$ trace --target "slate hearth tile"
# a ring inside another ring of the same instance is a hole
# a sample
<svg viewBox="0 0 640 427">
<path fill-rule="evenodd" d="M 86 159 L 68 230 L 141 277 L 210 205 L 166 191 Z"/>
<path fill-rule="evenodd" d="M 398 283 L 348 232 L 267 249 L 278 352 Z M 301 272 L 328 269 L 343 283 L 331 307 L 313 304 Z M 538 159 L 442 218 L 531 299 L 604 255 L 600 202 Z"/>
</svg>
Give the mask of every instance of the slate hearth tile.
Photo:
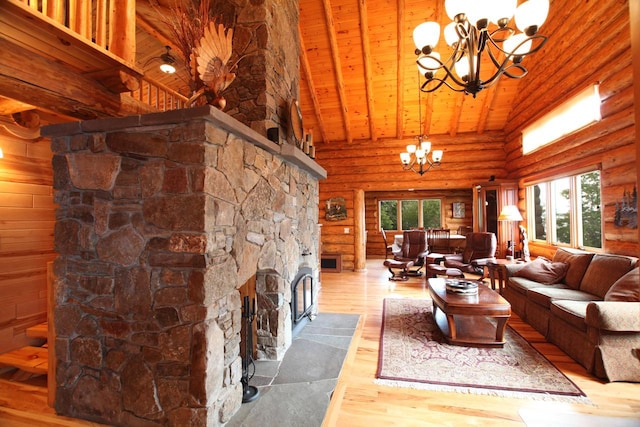
<svg viewBox="0 0 640 427">
<path fill-rule="evenodd" d="M 324 380 L 311 383 L 288 384 L 261 388 L 259 397 L 255 401 L 243 404 L 240 409 L 232 418 L 226 427 L 243 427 L 252 426 L 271 427 L 294 426 L 321 426 L 332 393 L 338 380 Z"/>
<path fill-rule="evenodd" d="M 346 354 L 346 350 L 304 339 L 296 339 L 286 353 L 281 364 L 278 374 L 274 380 L 273 384 L 281 384 L 316 381 L 323 379 L 337 379 L 341 369 Z"/>
</svg>

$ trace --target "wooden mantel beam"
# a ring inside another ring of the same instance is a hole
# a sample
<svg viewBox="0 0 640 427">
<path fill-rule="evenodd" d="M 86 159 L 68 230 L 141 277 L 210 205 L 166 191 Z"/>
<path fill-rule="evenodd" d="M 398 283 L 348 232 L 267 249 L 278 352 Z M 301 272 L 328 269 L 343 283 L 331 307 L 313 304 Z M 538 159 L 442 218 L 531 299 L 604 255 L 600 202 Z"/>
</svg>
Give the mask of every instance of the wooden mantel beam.
<svg viewBox="0 0 640 427">
<path fill-rule="evenodd" d="M 80 73 L 70 70 L 62 65 L 42 57 L 5 39 L 0 39 L 0 48 L 3 58 L 0 62 L 0 93 L 5 97 L 40 108 L 83 120 L 104 117 L 132 115 L 155 111 L 125 94 L 123 95 L 113 93 L 97 81 Z"/>
</svg>

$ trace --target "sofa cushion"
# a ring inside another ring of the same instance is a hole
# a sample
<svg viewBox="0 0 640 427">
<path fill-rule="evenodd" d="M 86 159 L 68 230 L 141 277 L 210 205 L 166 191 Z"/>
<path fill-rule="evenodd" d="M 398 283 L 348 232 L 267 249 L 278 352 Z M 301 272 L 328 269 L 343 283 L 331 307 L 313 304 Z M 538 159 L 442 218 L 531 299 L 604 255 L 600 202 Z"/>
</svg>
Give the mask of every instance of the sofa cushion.
<svg viewBox="0 0 640 427">
<path fill-rule="evenodd" d="M 570 289 L 564 289 L 545 286 L 531 289 L 527 292 L 527 297 L 530 301 L 540 305 L 546 308 L 550 308 L 552 300 L 590 301 L 598 300 L 598 297 L 578 290 Z"/>
<path fill-rule="evenodd" d="M 530 289 L 541 288 L 549 288 L 568 289 L 568 286 L 564 284 L 559 284 L 543 285 L 538 282 L 528 279 L 521 277 L 510 277 L 508 286 L 512 290 L 523 295 L 527 295 L 527 293 Z"/>
<path fill-rule="evenodd" d="M 564 248 L 559 248 L 554 255 L 552 262 L 563 262 L 569 264 L 569 267 L 563 281 L 566 284 L 571 288 L 575 289 L 579 289 L 583 277 L 594 255 L 593 253 L 586 252 Z"/>
<path fill-rule="evenodd" d="M 540 283 L 544 285 L 560 283 L 565 276 L 567 272 L 569 265 L 563 262 L 550 262 L 544 259 L 537 259 L 527 264 L 522 268 L 513 274 L 517 277 L 523 277 Z"/>
<path fill-rule="evenodd" d="M 630 271 L 615 282 L 604 296 L 604 301 L 617 301 L 636 302 L 640 301 L 640 269 L 638 267 Z"/>
<path fill-rule="evenodd" d="M 623 276 L 635 266 L 637 259 L 620 255 L 606 254 L 596 254 L 592 259 L 585 273 L 580 286 L 580 290 L 596 295 L 603 298 L 614 282 Z"/>
<path fill-rule="evenodd" d="M 580 330 L 584 332 L 587 328 L 585 321 L 586 312 L 589 301 L 554 300 L 550 307 L 551 313 L 556 317 L 570 324 Z M 554 319 L 551 320 L 553 323 Z"/>
</svg>

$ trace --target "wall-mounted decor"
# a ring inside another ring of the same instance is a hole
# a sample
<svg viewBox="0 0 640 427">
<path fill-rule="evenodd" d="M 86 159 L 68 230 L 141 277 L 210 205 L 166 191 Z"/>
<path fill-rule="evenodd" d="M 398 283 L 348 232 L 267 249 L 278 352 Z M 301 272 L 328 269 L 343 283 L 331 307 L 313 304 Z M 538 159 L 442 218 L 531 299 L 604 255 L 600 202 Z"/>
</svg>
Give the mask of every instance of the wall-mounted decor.
<svg viewBox="0 0 640 427">
<path fill-rule="evenodd" d="M 326 214 L 325 219 L 331 221 L 336 221 L 343 220 L 347 218 L 347 212 L 345 199 L 341 197 L 335 197 L 327 200 L 326 205 Z"/>
<path fill-rule="evenodd" d="M 634 185 L 633 191 L 629 192 L 625 190 L 621 201 L 616 203 L 616 207 L 614 219 L 614 225 L 620 227 L 625 227 L 633 229 L 638 229 L 638 219 L 637 214 L 638 212 L 637 195 L 636 187 Z"/>
<path fill-rule="evenodd" d="M 453 202 L 453 210 L 452 208 L 453 214 L 453 218 L 465 218 L 465 204 L 462 202 Z"/>
</svg>

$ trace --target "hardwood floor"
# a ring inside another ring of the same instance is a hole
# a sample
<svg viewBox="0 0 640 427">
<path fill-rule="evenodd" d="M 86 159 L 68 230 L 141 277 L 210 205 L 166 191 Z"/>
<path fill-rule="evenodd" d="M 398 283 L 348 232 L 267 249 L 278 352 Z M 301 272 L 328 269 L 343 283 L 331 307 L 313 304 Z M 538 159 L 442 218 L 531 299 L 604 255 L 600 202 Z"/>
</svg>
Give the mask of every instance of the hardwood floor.
<svg viewBox="0 0 640 427">
<path fill-rule="evenodd" d="M 390 282 L 381 259 L 368 260 L 366 273 L 344 272 L 322 274 L 322 286 L 319 297 L 319 311 L 324 312 L 361 314 L 361 319 L 350 348 L 324 422 L 324 427 L 343 426 L 355 427 L 360 426 L 524 426 L 518 412 L 521 408 L 533 409 L 541 413 L 568 412 L 615 417 L 636 418 L 640 426 L 640 384 L 620 383 L 604 383 L 588 375 L 585 370 L 552 344 L 546 343 L 543 337 L 515 316 L 508 323 L 527 339 L 579 386 L 583 389 L 594 405 L 585 405 L 439 392 L 388 387 L 374 384 L 377 365 L 383 298 L 390 296 L 428 298 L 428 293 L 424 281 L 412 278 L 407 282 Z M 94 423 L 57 416 L 47 404 L 46 377 L 37 377 L 27 382 L 11 381 L 7 374 L 0 377 L 0 427 L 48 426 L 97 426 Z M 548 427 L 561 424 L 550 423 Z"/>
<path fill-rule="evenodd" d="M 428 298 L 428 291 L 423 280 L 411 279 L 407 282 L 389 282 L 387 271 L 379 260 L 367 260 L 367 273 L 346 272 L 322 274 L 322 287 L 319 298 L 319 312 L 359 313 L 363 315 L 348 354 L 323 425 L 327 427 L 340 426 L 456 426 L 463 425 L 486 426 L 520 426 L 524 424 L 518 413 L 521 408 L 532 408 L 540 412 L 569 412 L 614 417 L 636 418 L 640 426 L 640 384 L 622 383 L 604 383 L 588 375 L 584 369 L 554 345 L 547 343 L 539 333 L 514 315 L 508 323 L 529 341 L 583 390 L 595 405 L 586 405 L 439 392 L 388 387 L 374 384 L 377 366 L 383 298 L 390 296 Z"/>
</svg>

